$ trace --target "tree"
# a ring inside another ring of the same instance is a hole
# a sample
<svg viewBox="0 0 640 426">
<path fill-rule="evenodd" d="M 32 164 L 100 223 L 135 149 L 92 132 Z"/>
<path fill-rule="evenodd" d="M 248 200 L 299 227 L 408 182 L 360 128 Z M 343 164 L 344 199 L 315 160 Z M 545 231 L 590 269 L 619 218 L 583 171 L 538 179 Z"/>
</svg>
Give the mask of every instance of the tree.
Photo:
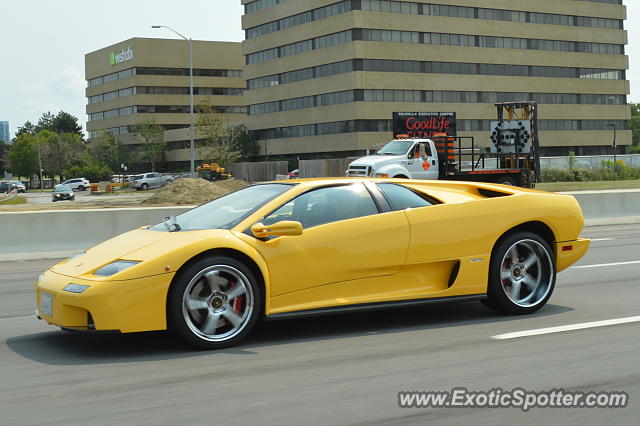
<svg viewBox="0 0 640 426">
<path fill-rule="evenodd" d="M 631 110 L 631 119 L 629 123 L 630 128 L 633 133 L 633 144 L 636 148 L 640 146 L 640 104 L 630 104 Z"/>
<path fill-rule="evenodd" d="M 248 161 L 259 155 L 259 145 L 257 141 L 257 134 L 253 131 L 249 131 L 244 124 L 240 124 L 233 127 L 234 129 L 232 134 L 236 135 L 236 139 L 239 152 L 240 150 L 240 160 L 244 161 Z"/>
<path fill-rule="evenodd" d="M 44 130 L 38 133 L 38 137 L 40 144 L 42 164 L 45 174 L 49 176 L 63 175 L 65 170 L 72 166 L 80 166 L 86 164 L 88 161 L 86 148 L 80 136 L 74 133 L 63 133 L 59 134 L 52 131 Z"/>
<path fill-rule="evenodd" d="M 74 134 L 83 137 L 82 126 L 78 122 L 78 118 L 70 114 L 63 111 L 60 111 L 53 120 L 52 125 L 52 131 L 60 134 L 63 133 Z"/>
<path fill-rule="evenodd" d="M 152 118 L 135 124 L 132 129 L 132 135 L 140 144 L 138 150 L 139 154 L 145 162 L 151 165 L 151 171 L 155 171 L 155 164 L 159 159 L 165 148 L 165 144 L 163 139 L 164 133 L 164 128 L 156 123 Z"/>
<path fill-rule="evenodd" d="M 32 122 L 28 121 L 22 126 L 19 127 L 15 135 L 17 139 L 20 135 L 26 134 L 35 135 L 36 133 L 36 127 Z"/>
<path fill-rule="evenodd" d="M 84 177 L 91 182 L 110 181 L 113 171 L 107 166 L 95 161 L 91 161 L 88 164 L 80 166 L 73 166 L 66 170 L 65 169 L 64 175 L 72 177 Z"/>
<path fill-rule="evenodd" d="M 0 174 L 4 174 L 4 172 L 8 170 L 9 166 L 8 154 L 9 154 L 10 145 L 4 142 L 5 141 L 0 141 Z"/>
<path fill-rule="evenodd" d="M 36 131 L 39 132 L 43 130 L 45 130 L 54 131 L 53 127 L 54 119 L 55 121 L 55 116 L 50 112 L 45 112 L 40 118 L 36 126 Z"/>
<path fill-rule="evenodd" d="M 199 157 L 208 159 L 218 164 L 223 167 L 227 167 L 238 160 L 241 156 L 241 152 L 238 143 L 238 138 L 241 134 L 239 126 L 231 126 L 227 122 L 216 110 L 209 97 L 197 105 L 196 110 L 197 114 L 196 127 L 198 135 L 202 137 L 203 141 L 199 151 Z"/>
<path fill-rule="evenodd" d="M 9 153 L 10 168 L 13 173 L 18 176 L 26 176 L 30 177 L 34 174 L 38 172 L 38 157 L 35 136 L 24 132 L 15 138 Z"/>
<path fill-rule="evenodd" d="M 120 165 L 124 163 L 129 163 L 126 150 L 122 144 L 114 138 L 112 134 L 108 132 L 103 132 L 102 134 L 91 139 L 89 146 L 89 154 L 98 162 L 104 164 L 114 171 L 120 170 Z"/>
<path fill-rule="evenodd" d="M 82 126 L 78 124 L 78 118 L 64 111 L 60 111 L 55 116 L 50 112 L 43 113 L 34 129 L 38 132 L 44 130 L 46 130 L 60 134 L 65 133 L 75 134 L 83 138 Z"/>
</svg>

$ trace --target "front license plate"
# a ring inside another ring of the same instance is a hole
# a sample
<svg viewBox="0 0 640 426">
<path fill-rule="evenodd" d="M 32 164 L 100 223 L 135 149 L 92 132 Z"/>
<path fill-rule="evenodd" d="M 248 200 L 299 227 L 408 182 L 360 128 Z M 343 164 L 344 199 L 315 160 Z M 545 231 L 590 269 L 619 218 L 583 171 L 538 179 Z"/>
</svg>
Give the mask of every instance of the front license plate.
<svg viewBox="0 0 640 426">
<path fill-rule="evenodd" d="M 40 305 L 42 314 L 46 315 L 50 317 L 52 316 L 52 295 L 44 292 L 40 294 Z"/>
</svg>

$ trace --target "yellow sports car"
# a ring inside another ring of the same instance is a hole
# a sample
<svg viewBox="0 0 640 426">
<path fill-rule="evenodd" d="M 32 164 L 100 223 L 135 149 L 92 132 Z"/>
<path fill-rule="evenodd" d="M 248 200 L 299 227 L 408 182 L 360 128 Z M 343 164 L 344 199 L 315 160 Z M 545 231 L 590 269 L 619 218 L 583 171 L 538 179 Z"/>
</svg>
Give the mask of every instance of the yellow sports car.
<svg viewBox="0 0 640 426">
<path fill-rule="evenodd" d="M 439 302 L 479 300 L 499 312 L 521 315 L 539 310 L 552 295 L 557 273 L 577 261 L 588 250 L 589 240 L 578 238 L 584 223 L 581 210 L 574 197 L 485 183 L 424 181 L 400 179 L 362 179 L 344 178 L 280 181 L 252 185 L 154 225 L 127 232 L 57 264 L 38 278 L 35 287 L 39 317 L 51 324 L 70 329 L 95 330 L 118 330 L 123 333 L 170 329 L 187 342 L 199 348 L 221 348 L 237 343 L 252 329 L 257 320 L 418 305 Z"/>
</svg>

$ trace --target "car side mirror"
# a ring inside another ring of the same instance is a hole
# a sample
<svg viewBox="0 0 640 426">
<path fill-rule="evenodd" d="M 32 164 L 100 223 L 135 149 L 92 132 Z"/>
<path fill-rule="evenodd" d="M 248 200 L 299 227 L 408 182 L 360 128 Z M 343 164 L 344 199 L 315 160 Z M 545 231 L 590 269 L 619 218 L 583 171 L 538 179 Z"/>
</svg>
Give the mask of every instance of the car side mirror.
<svg viewBox="0 0 640 426">
<path fill-rule="evenodd" d="M 251 227 L 251 231 L 256 238 L 264 238 L 270 236 L 292 236 L 301 235 L 303 232 L 303 228 L 301 223 L 296 221 L 282 221 L 269 225 L 264 225 L 261 223 L 256 223 Z"/>
</svg>

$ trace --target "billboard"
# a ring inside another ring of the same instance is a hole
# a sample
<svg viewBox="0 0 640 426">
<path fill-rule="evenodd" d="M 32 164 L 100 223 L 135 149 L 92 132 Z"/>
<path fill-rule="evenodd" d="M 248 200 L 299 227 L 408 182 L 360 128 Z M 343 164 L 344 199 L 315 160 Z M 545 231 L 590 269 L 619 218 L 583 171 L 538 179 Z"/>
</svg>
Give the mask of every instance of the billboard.
<svg viewBox="0 0 640 426">
<path fill-rule="evenodd" d="M 456 112 L 393 112 L 393 134 L 394 138 L 400 135 L 406 135 L 410 138 L 430 138 L 439 133 L 444 133 L 449 136 L 457 136 L 456 121 Z"/>
</svg>

